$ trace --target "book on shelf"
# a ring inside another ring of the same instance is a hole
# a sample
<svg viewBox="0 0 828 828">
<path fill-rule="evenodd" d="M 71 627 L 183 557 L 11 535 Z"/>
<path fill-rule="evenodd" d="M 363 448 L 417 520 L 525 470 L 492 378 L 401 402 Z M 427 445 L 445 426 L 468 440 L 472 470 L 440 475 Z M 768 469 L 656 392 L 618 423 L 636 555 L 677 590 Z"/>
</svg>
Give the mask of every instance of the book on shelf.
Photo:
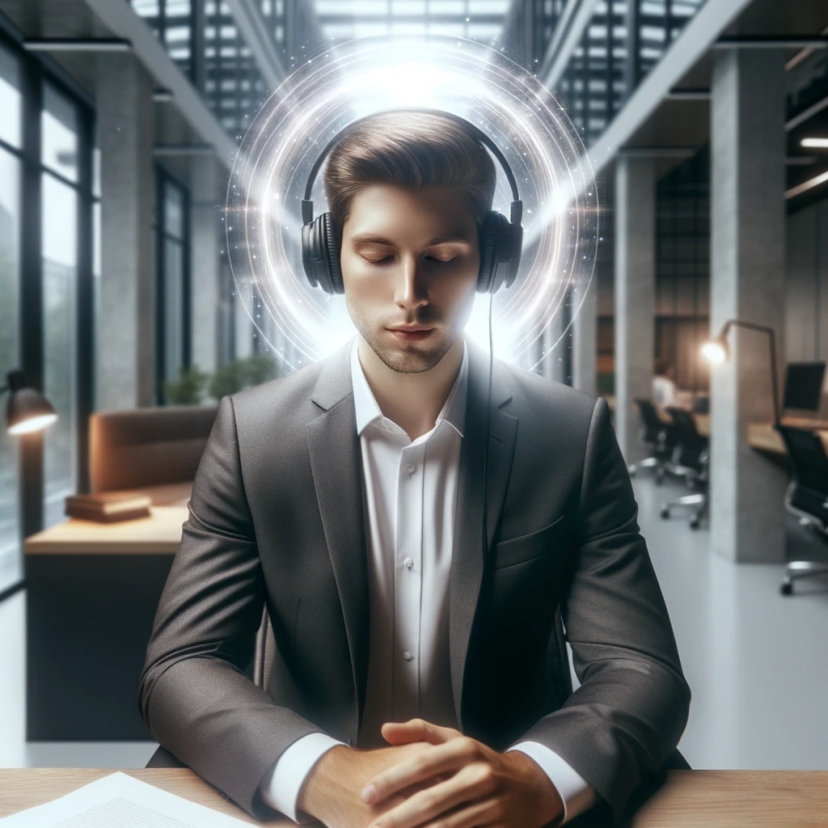
<svg viewBox="0 0 828 828">
<path fill-rule="evenodd" d="M 65 514 L 70 517 L 107 523 L 150 516 L 151 498 L 146 495 L 131 493 L 104 492 L 95 494 L 83 494 L 67 496 L 65 500 Z"/>
</svg>

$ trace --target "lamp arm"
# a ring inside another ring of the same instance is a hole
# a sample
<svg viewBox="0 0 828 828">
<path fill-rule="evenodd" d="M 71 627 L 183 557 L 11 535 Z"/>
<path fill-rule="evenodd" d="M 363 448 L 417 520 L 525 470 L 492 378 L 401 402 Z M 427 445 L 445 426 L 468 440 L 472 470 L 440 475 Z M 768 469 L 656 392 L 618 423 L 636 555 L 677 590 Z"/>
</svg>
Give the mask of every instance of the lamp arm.
<svg viewBox="0 0 828 828">
<path fill-rule="evenodd" d="M 772 327 L 760 325 L 753 323 L 736 319 L 731 319 L 726 322 L 720 335 L 723 339 L 726 336 L 731 326 L 740 327 L 768 334 L 770 351 L 772 391 L 774 411 L 774 429 L 780 425 L 780 419 L 777 364 L 776 357 L 775 330 Z"/>
</svg>

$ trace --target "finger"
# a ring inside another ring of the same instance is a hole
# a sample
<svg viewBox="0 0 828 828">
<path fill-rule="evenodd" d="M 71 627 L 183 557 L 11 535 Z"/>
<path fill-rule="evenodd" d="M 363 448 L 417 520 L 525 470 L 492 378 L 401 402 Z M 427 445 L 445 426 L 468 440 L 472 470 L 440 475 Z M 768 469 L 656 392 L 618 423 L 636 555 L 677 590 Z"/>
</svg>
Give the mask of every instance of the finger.
<svg viewBox="0 0 828 828">
<path fill-rule="evenodd" d="M 383 814 L 372 824 L 371 828 L 415 828 L 444 814 L 459 805 L 480 799 L 491 794 L 494 782 L 488 765 L 478 764 L 464 768 L 447 781 L 433 786 L 413 795 L 392 809 Z"/>
<path fill-rule="evenodd" d="M 428 822 L 423 828 L 478 828 L 478 826 L 491 826 L 503 824 L 503 808 L 500 800 L 494 798 L 468 804 L 458 809 L 453 814 L 439 816 L 439 822 Z"/>
<path fill-rule="evenodd" d="M 382 725 L 381 732 L 383 737 L 391 744 L 403 744 L 415 741 L 426 741 L 432 744 L 440 744 L 463 735 L 460 731 L 446 727 L 438 726 L 421 719 L 413 719 L 403 723 L 388 722 Z"/>
<path fill-rule="evenodd" d="M 427 749 L 415 756 L 397 763 L 386 769 L 369 781 L 362 791 L 362 800 L 367 804 L 374 804 L 411 785 L 429 779 L 437 774 L 458 770 L 480 756 L 480 744 L 465 736 Z"/>
</svg>

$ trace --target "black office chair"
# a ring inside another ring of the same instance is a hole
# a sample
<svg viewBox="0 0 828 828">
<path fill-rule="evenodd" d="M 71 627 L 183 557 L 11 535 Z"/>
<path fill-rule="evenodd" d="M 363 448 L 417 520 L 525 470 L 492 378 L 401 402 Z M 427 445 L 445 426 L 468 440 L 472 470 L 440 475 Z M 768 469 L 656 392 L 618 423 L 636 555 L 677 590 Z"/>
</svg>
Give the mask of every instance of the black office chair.
<svg viewBox="0 0 828 828">
<path fill-rule="evenodd" d="M 635 477 L 637 470 L 652 469 L 656 483 L 660 484 L 664 479 L 666 463 L 669 459 L 676 442 L 674 429 L 668 424 L 662 421 L 654 404 L 649 399 L 639 398 L 634 400 L 639 410 L 642 422 L 640 441 L 654 453 L 640 461 L 629 465 L 628 470 L 631 477 Z"/>
<path fill-rule="evenodd" d="M 821 438 L 813 431 L 788 426 L 778 425 L 778 429 L 787 449 L 792 468 L 792 479 L 786 492 L 785 508 L 800 519 L 800 524 L 809 527 L 822 543 L 828 543 L 828 459 Z M 793 580 L 828 573 L 828 563 L 801 560 L 787 562 L 785 576 L 779 591 L 784 595 L 793 594 Z"/>
<path fill-rule="evenodd" d="M 665 470 L 671 474 L 683 479 L 689 488 L 697 490 L 694 494 L 687 495 L 662 504 L 660 514 L 663 519 L 670 519 L 674 508 L 688 508 L 692 511 L 689 524 L 692 529 L 698 529 L 702 519 L 706 514 L 708 506 L 708 497 L 707 493 L 709 460 L 709 440 L 698 432 L 693 415 L 684 409 L 668 406 L 667 411 L 673 420 L 677 441 L 671 459 L 665 465 Z"/>
</svg>

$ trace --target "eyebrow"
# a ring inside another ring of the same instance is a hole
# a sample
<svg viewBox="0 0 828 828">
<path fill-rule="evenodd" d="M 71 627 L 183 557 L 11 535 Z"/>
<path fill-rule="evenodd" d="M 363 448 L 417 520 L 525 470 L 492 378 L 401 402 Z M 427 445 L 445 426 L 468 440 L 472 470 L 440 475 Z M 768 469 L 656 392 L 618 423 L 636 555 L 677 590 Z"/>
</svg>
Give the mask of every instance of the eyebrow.
<svg viewBox="0 0 828 828">
<path fill-rule="evenodd" d="M 380 244 L 390 246 L 395 246 L 393 242 L 383 237 L 371 234 L 359 234 L 351 238 L 352 244 L 357 244 L 366 242 Z M 452 242 L 463 242 L 470 243 L 470 240 L 465 236 L 461 234 L 454 235 L 435 238 L 428 242 L 427 246 L 432 246 L 438 244 Z"/>
</svg>

